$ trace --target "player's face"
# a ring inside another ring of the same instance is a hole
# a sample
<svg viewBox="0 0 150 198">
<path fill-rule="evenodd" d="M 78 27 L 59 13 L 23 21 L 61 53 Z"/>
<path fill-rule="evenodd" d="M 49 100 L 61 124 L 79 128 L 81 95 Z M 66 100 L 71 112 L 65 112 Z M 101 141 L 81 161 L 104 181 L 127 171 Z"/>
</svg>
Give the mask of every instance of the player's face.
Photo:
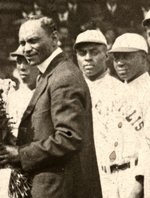
<svg viewBox="0 0 150 198">
<path fill-rule="evenodd" d="M 30 68 L 29 64 L 25 58 L 26 57 L 20 56 L 18 56 L 17 59 L 17 68 L 20 76 L 22 80 L 24 80 L 29 79 L 30 73 Z"/>
<path fill-rule="evenodd" d="M 120 79 L 125 81 L 129 81 L 134 79 L 139 76 L 143 73 L 144 73 L 145 69 L 143 62 L 144 60 L 144 53 L 142 52 L 118 52 L 113 54 L 114 60 L 114 67 Z"/>
<path fill-rule="evenodd" d="M 95 76 L 98 74 L 104 73 L 102 72 L 105 71 L 106 66 L 105 61 L 106 63 L 106 47 L 103 45 L 96 44 L 92 43 L 89 44 L 86 44 L 82 46 L 78 49 L 77 50 L 77 58 L 78 64 L 80 68 L 83 73 L 87 78 Z"/>
<path fill-rule="evenodd" d="M 26 83 L 30 84 L 34 84 L 36 79 L 37 73 L 37 68 L 35 67 L 30 67 L 30 66 L 26 59 L 24 59 L 26 58 L 22 56 L 18 56 L 16 61 L 17 65 L 17 69 L 20 77 L 23 82 Z"/>
</svg>

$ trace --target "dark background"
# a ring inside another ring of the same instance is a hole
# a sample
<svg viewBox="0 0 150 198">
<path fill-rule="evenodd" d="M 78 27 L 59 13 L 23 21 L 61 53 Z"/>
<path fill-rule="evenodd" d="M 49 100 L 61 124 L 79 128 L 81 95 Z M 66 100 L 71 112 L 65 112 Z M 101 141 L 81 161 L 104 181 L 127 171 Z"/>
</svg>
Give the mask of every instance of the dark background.
<svg viewBox="0 0 150 198">
<path fill-rule="evenodd" d="M 6 78 L 10 77 L 13 70 L 15 66 L 14 62 L 10 61 L 9 57 L 9 53 L 13 51 L 17 48 L 18 44 L 18 30 L 21 23 L 26 16 L 32 12 L 35 13 L 34 2 L 38 5 L 42 11 L 43 15 L 53 17 L 56 22 L 58 26 L 58 29 L 63 26 L 67 27 L 69 30 L 69 39 L 70 43 L 65 41 L 61 42 L 62 45 L 66 47 L 66 46 L 71 48 L 75 39 L 77 34 L 85 29 L 90 24 L 94 22 L 94 26 L 99 27 L 104 34 L 109 30 L 113 30 L 114 36 L 115 37 L 119 34 L 129 31 L 145 34 L 141 23 L 144 17 L 142 11 L 143 7 L 148 10 L 150 4 L 148 0 L 117 0 L 117 3 L 120 8 L 120 12 L 114 21 L 109 20 L 104 11 L 104 6 L 107 0 L 78 0 L 77 3 L 79 8 L 80 8 L 78 13 L 69 20 L 71 21 L 64 24 L 60 24 L 57 20 L 58 6 L 66 0 L 4 0 L 0 0 L 0 78 Z M 122 7 L 125 12 L 122 12 Z M 68 47 L 66 50 L 70 50 Z M 73 1 L 69 0 L 67 1 Z"/>
</svg>

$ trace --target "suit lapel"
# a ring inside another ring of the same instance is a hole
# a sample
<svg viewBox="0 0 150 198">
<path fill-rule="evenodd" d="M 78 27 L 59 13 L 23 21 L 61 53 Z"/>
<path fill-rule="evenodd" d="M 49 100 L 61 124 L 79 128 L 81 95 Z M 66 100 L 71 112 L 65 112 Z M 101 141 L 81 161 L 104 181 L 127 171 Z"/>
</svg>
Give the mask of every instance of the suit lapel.
<svg viewBox="0 0 150 198">
<path fill-rule="evenodd" d="M 52 74 L 54 71 L 57 65 L 63 60 L 64 60 L 64 56 L 62 52 L 61 54 L 57 55 L 50 64 L 45 72 L 42 76 L 40 82 L 36 88 L 34 93 L 28 106 L 26 110 L 23 115 L 22 120 L 24 120 L 27 116 L 31 114 L 34 109 L 35 106 L 38 100 L 45 89 L 47 87 L 48 79 Z"/>
</svg>

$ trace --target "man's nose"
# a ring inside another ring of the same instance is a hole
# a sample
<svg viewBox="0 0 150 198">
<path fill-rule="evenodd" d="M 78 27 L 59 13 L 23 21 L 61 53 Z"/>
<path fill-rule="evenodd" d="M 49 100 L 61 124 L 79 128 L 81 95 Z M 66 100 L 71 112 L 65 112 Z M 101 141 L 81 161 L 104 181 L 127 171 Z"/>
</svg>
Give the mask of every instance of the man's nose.
<svg viewBox="0 0 150 198">
<path fill-rule="evenodd" d="M 90 53 L 86 53 L 85 58 L 85 60 L 91 60 L 92 58 Z"/>
<path fill-rule="evenodd" d="M 27 43 L 26 43 L 24 47 L 24 52 L 27 53 L 31 51 L 32 49 L 31 45 Z"/>
<path fill-rule="evenodd" d="M 116 61 L 118 66 L 120 67 L 124 66 L 124 60 L 125 59 L 121 58 Z"/>
<path fill-rule="evenodd" d="M 119 60 L 118 62 L 117 60 L 117 64 L 120 66 L 123 66 L 123 64 L 124 66 L 123 61 Z"/>
<path fill-rule="evenodd" d="M 23 63 L 20 64 L 20 69 L 22 70 L 26 70 L 27 69 L 25 64 Z"/>
</svg>

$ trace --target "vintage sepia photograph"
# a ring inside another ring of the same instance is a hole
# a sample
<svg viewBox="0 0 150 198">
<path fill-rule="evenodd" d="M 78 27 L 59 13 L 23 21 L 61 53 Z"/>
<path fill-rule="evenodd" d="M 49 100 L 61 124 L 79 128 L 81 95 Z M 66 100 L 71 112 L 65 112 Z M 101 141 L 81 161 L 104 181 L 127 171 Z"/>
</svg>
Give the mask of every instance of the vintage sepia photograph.
<svg viewBox="0 0 150 198">
<path fill-rule="evenodd" d="M 0 0 L 0 198 L 150 198 L 150 50 L 150 0 Z"/>
</svg>

